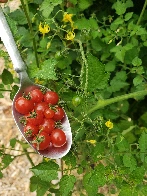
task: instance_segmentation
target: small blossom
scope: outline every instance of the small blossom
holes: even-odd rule
[[[66,23],[67,22],[71,22],[69,23],[73,24],[72,18],[73,14],[68,14],[66,11],[63,16],[63,20],[62,21]]]
[[[43,27],[42,23],[39,24],[39,30],[41,34],[42,32],[44,38],[44,35],[48,33],[50,30],[50,26],[48,24],[44,24],[44,25]]]
[[[50,159],[49,158],[45,158],[43,159],[47,162],[49,162]]]
[[[88,143],[92,144],[96,144],[96,140],[87,140]]]
[[[71,41],[74,39],[75,35],[74,31],[69,31],[66,36],[67,41],[68,40],[72,40]]]
[[[43,84],[43,81],[41,81],[37,78],[36,77],[34,83],[37,84]]]
[[[108,127],[110,129],[114,128],[113,127],[113,124],[110,120],[109,118],[109,122],[108,120],[105,124],[107,128]]]

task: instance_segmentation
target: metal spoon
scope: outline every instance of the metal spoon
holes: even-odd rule
[[[14,68],[17,73],[19,74],[20,80],[20,87],[13,100],[13,107],[12,105],[13,116],[16,124],[21,133],[25,139],[30,145],[33,149],[34,148],[31,143],[31,139],[26,138],[23,132],[23,126],[19,121],[19,119],[22,115],[17,112],[14,106],[15,101],[18,97],[22,96],[23,92],[29,92],[36,88],[40,88],[41,86],[42,85],[37,85],[32,82],[29,78],[27,73],[25,64],[22,59],[17,48],[12,34],[6,20],[1,7],[0,8],[0,36],[6,48],[13,63]],[[66,155],[69,151],[71,147],[72,141],[72,136],[70,124],[67,116],[65,112],[65,117],[62,122],[62,127],[64,132],[65,132],[67,140],[66,144],[61,147],[54,147],[50,145],[47,149],[42,151],[37,151],[35,148],[34,150],[41,155],[52,159],[57,159],[62,157]]]

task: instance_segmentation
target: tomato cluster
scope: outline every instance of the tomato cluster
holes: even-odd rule
[[[15,108],[19,113],[23,115],[20,119],[20,122],[24,124],[24,129],[23,129],[25,137],[31,138],[32,143],[34,147],[38,150],[44,150],[47,148],[51,145],[55,147],[59,147],[63,146],[66,142],[66,136],[64,132],[61,127],[62,127],[62,121],[65,116],[65,114],[64,110],[58,105],[59,97],[57,93],[53,91],[47,91],[45,92],[40,89],[34,89],[26,95],[22,96],[19,97],[15,102]]]

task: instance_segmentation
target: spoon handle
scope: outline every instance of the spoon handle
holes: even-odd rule
[[[23,71],[27,69],[26,68],[24,61],[23,61],[17,48],[12,34],[10,28],[4,15],[2,9],[0,5],[0,35],[1,39],[3,42],[12,61],[15,71],[18,72],[18,73]]]

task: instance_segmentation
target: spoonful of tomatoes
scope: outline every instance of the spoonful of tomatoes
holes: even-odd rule
[[[12,34],[6,20],[1,7],[0,8],[0,37],[4,44],[8,52],[13,64],[15,71],[19,74],[20,80],[20,87],[13,100],[12,111],[15,122],[18,128],[25,139],[35,151],[41,155],[52,159],[56,159],[61,158],[66,155],[69,151],[71,147],[72,141],[72,136],[70,124],[66,113],[64,109],[60,106],[60,102],[59,95],[55,92],[43,86],[34,84],[29,78],[27,73],[25,64],[21,57],[17,48]]]

